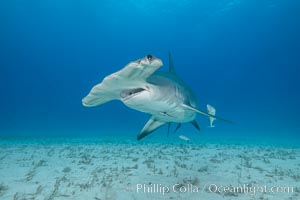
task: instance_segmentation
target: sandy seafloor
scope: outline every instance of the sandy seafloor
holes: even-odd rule
[[[126,139],[96,138],[13,139],[5,138],[0,139],[0,199],[84,199],[103,200],[116,199],[120,200],[147,199],[256,199],[276,199],[280,200],[287,199],[300,199],[300,147],[279,147],[263,145],[207,143],[190,143],[171,141],[165,144],[158,142],[137,142],[132,138]],[[217,185],[220,192],[216,191]]]

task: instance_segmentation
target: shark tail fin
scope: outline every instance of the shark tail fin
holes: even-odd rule
[[[182,108],[183,107],[187,109],[191,110],[195,112],[206,116],[211,117],[215,119],[216,119],[229,123],[233,124],[233,122],[229,120],[213,115],[200,110],[191,106],[184,104],[182,104]]]

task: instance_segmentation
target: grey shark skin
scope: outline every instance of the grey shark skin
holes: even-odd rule
[[[171,122],[180,123],[184,123],[191,122],[199,131],[200,129],[195,120],[197,113],[211,117],[218,118],[207,113],[201,111],[197,109],[197,100],[195,95],[192,91],[176,74],[170,54],[169,55],[169,72],[156,71],[163,65],[161,60],[150,55],[148,55],[136,61],[131,62],[119,71],[108,76],[100,83],[92,88],[90,92],[82,101],[83,105],[88,107],[97,106],[113,100],[120,100],[128,107],[142,112],[151,114],[151,117],[137,137],[138,140],[140,140],[165,124],[170,124]]]

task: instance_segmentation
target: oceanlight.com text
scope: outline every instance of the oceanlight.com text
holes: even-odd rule
[[[264,186],[258,185],[252,185],[244,184],[237,186],[231,186],[233,185],[224,186],[215,184],[205,185],[204,187],[204,190],[211,193],[224,193],[222,194],[229,193],[233,193],[249,194],[254,195],[257,193],[293,193],[294,191],[294,187],[290,186],[272,186],[262,185]]]
[[[237,186],[229,185],[210,184],[206,184],[202,186],[198,186],[191,184],[178,184],[170,185],[153,183],[151,184],[136,184],[136,187],[130,191],[134,190],[138,193],[146,193],[159,194],[164,195],[168,193],[204,193],[204,192],[208,193],[231,194],[233,195],[236,194],[254,195],[258,193],[294,193],[296,187],[290,186],[278,186],[258,185],[242,184]]]

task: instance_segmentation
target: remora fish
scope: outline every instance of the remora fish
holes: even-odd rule
[[[86,97],[82,101],[83,105],[88,107],[97,106],[108,102],[112,100],[121,100],[127,107],[137,110],[141,112],[148,113],[152,115],[137,137],[138,140],[142,139],[165,124],[170,124],[172,122],[179,123],[176,130],[180,127],[181,123],[191,122],[199,131],[200,129],[198,124],[195,120],[197,113],[225,121],[228,121],[197,109],[197,100],[195,95],[189,87],[177,76],[170,53],[169,54],[169,72],[157,71],[163,64],[161,60],[151,55],[148,55],[136,61],[131,62],[122,69],[104,78],[102,82],[94,86]]]
[[[191,139],[183,135],[181,135],[180,134],[179,139],[186,141],[187,142],[191,141],[189,140]]]
[[[214,107],[208,104],[207,103],[207,107],[208,113],[214,116],[215,116],[216,110]],[[213,123],[215,120],[215,118],[213,117],[209,117],[210,122],[210,126],[208,127],[215,127]]]

